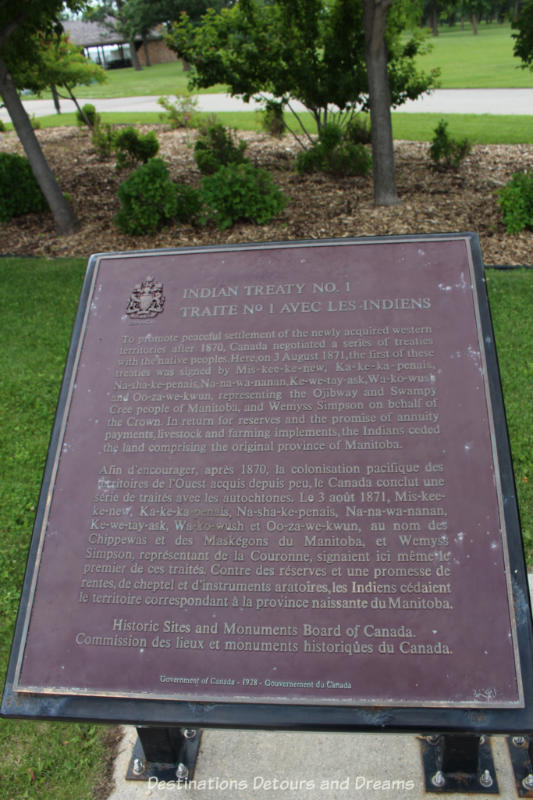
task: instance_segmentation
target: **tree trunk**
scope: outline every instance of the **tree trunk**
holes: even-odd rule
[[[130,49],[130,53],[134,69],[139,71],[143,69],[139,59],[137,51],[135,46],[135,42],[132,40],[129,44]]]
[[[55,85],[52,85],[51,88],[52,95],[54,104],[56,111],[57,114],[60,114],[61,112],[59,96]]]
[[[71,99],[73,102],[80,116],[83,121],[92,132],[94,130],[94,126],[91,121],[77,101],[77,99],[69,86],[65,86]]]
[[[433,0],[431,7],[431,23],[432,34],[435,38],[439,35],[438,26],[438,12],[436,0]]]
[[[78,228],[79,223],[70,206],[63,195],[44,156],[28,116],[23,106],[12,78],[3,59],[0,56],[0,93],[25,152],[36,179],[47,201],[54,218],[58,234],[71,234]]]
[[[394,163],[394,153],[391,114],[390,108],[391,104],[387,67],[387,55],[384,35],[388,10],[393,0],[364,0],[365,55],[368,81],[373,165],[374,193],[374,201],[376,205],[393,205],[399,202],[395,184]]]
[[[475,12],[473,12],[472,15],[472,22],[473,34],[476,35],[478,34],[477,16]]]
[[[148,42],[146,38],[144,38],[143,41],[143,46],[145,57],[145,62],[147,67],[150,67],[151,65],[150,55],[149,50],[149,46]]]

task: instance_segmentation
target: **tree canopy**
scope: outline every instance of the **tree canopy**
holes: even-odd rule
[[[85,0],[29,0],[1,0],[0,5],[0,53],[2,58],[11,69],[15,69],[17,60],[21,58],[32,58],[33,47],[32,36],[35,32],[49,33],[53,31],[61,32],[59,16],[64,4],[72,11],[80,11],[85,4]]]
[[[514,49],[514,54],[522,60],[524,68],[528,67],[533,70],[533,0],[527,0],[513,25],[514,28],[518,30],[518,33],[512,35],[515,40]]]
[[[65,34],[48,36],[42,33],[37,33],[34,37],[32,50],[33,56],[30,61],[21,61],[15,74],[16,85],[20,88],[29,89],[38,94],[45,89],[52,86],[62,87],[70,93],[75,86],[106,82],[107,77],[105,71],[98,65],[86,58],[80,48],[72,43]]]
[[[48,88],[52,90],[58,114],[60,110],[59,99],[61,89],[74,102],[79,112],[85,119],[87,124],[90,125],[73,91],[74,87],[107,81],[107,73],[99,66],[85,57],[80,47],[72,44],[67,35],[37,33],[34,37],[33,57],[31,61],[20,61],[16,74],[16,84],[19,89],[29,89],[37,94]]]
[[[197,26],[186,13],[171,26],[167,38],[167,44],[192,66],[191,88],[206,88],[216,83],[226,83],[233,95],[243,95],[246,100],[255,95],[271,95],[285,103],[298,99],[313,115],[319,128],[326,122],[331,104],[342,110],[367,104],[368,86],[365,59],[365,37],[363,23],[363,6],[361,0],[279,0],[275,2],[262,2],[258,0],[241,0],[237,5],[217,12],[210,8]],[[415,68],[414,57],[423,44],[420,32],[405,39],[400,36],[405,26],[405,17],[399,12],[391,14],[386,36],[389,59],[389,76],[392,106],[399,105],[407,99],[416,97],[433,86],[435,75],[422,75]]]

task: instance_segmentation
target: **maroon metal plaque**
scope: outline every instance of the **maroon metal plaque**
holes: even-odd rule
[[[276,244],[152,253],[109,254],[92,258],[91,280],[54,457],[14,687],[19,692],[268,703],[511,708],[523,705],[494,425],[469,237]]]

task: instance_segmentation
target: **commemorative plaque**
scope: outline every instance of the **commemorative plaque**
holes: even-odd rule
[[[105,698],[125,703],[178,701],[177,707],[277,707],[325,709],[360,709],[517,710],[526,708],[525,664],[531,653],[531,635],[513,483],[479,248],[474,234],[287,243],[97,255],[90,260],[53,435],[11,665],[6,712],[30,702]]]

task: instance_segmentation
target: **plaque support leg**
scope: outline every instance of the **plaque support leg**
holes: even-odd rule
[[[185,782],[193,778],[201,737],[201,731],[196,729],[165,727],[139,726],[136,731],[138,736],[128,768],[126,775],[127,780],[147,781],[151,778],[167,781],[180,781]]]
[[[426,792],[441,793],[474,793],[497,794],[498,788],[495,769],[492,757],[489,737],[472,734],[443,734],[422,739],[422,751]]]
[[[517,792],[519,797],[526,797],[533,798],[533,737],[518,735],[507,739],[512,764],[513,768]]]

